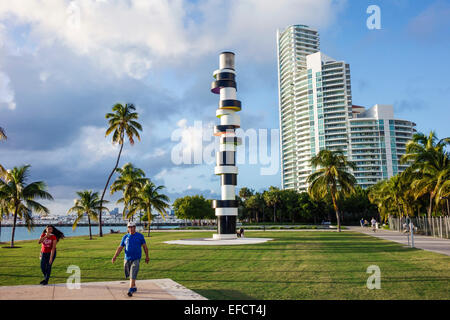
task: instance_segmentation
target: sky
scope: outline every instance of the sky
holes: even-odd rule
[[[44,180],[55,200],[43,203],[55,214],[65,214],[72,204],[78,190],[102,191],[120,148],[111,143],[111,136],[105,137],[107,122],[105,115],[115,103],[134,103],[143,129],[140,140],[133,145],[125,144],[120,166],[128,162],[144,170],[147,176],[158,185],[164,185],[166,194],[173,200],[184,195],[201,194],[210,199],[220,198],[220,180],[214,173],[212,127],[219,122],[215,115],[219,98],[210,92],[213,71],[218,69],[220,51],[233,51],[236,55],[238,99],[242,101],[241,128],[246,133],[259,139],[256,148],[247,148],[241,152],[243,162],[239,164],[238,189],[245,186],[258,191],[281,185],[279,164],[278,133],[279,128],[276,39],[276,31],[293,24],[305,24],[319,30],[321,51],[337,60],[343,60],[351,65],[353,104],[370,107],[375,104],[393,104],[396,118],[414,121],[419,132],[436,131],[438,137],[450,137],[450,84],[448,78],[450,71],[450,1],[378,0],[238,0],[73,0],[8,0],[0,2],[0,126],[6,130],[9,140],[0,143],[0,163],[7,168],[31,164],[30,182]],[[374,12],[366,9],[375,4],[380,10],[380,29],[370,29],[367,22]],[[113,208],[119,195],[108,194],[109,207]],[[181,153],[193,156],[180,161]]]

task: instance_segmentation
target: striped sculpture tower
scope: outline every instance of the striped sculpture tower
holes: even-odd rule
[[[216,161],[215,174],[221,176],[221,200],[213,200],[213,206],[217,220],[217,234],[213,234],[213,238],[218,240],[227,239],[237,239],[236,223],[238,212],[238,202],[235,196],[235,189],[237,182],[238,169],[236,165],[236,147],[241,143],[241,139],[235,136],[235,129],[240,127],[240,116],[235,113],[241,110],[241,102],[236,99],[236,83],[235,78],[236,74],[234,61],[235,55],[231,52],[221,52],[219,60],[219,69],[212,74],[215,79],[211,85],[211,91],[216,94],[220,94],[219,107],[216,112],[216,116],[220,119],[220,125],[215,126],[214,131],[214,135],[220,137],[220,149],[216,154]]]

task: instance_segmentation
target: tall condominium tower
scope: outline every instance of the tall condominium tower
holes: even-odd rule
[[[282,184],[283,188],[299,188],[298,175],[307,176],[309,172],[309,168],[308,163],[310,156],[309,108],[307,92],[304,87],[299,86],[308,81],[306,72],[307,64],[307,56],[319,51],[319,36],[317,31],[306,26],[302,25],[293,25],[277,33],[278,55],[279,104],[281,135],[280,133]]]
[[[360,186],[367,187],[382,179],[402,171],[406,168],[397,162],[403,153],[406,141],[411,138],[415,124],[404,120],[395,120],[392,106],[377,105],[367,111],[364,107],[353,106],[352,101],[350,66],[344,61],[339,61],[330,57],[319,51],[319,37],[317,31],[302,25],[294,25],[277,34],[278,49],[279,98],[282,189],[295,189],[299,191],[307,191],[307,177],[314,171],[308,162],[323,149],[343,151],[349,160],[354,160],[358,167],[354,173]],[[370,122],[377,125],[377,133],[367,131],[365,125]],[[380,131],[382,125],[389,126]],[[377,149],[372,149],[376,145]]]

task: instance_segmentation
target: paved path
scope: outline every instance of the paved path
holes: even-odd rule
[[[415,247],[421,249],[435,252],[450,256],[450,240],[446,239],[436,238],[428,236],[414,235],[414,243]],[[408,245],[408,239],[407,234],[396,231],[384,230],[378,230],[374,233],[371,228],[352,227],[348,227],[347,231],[354,231],[366,234],[383,239],[392,241],[406,245]]]
[[[127,296],[129,281],[99,282],[81,283],[80,289],[69,289],[66,284],[57,284],[44,286],[38,285],[4,286],[0,287],[0,300],[207,300],[207,299],[192,291],[184,287],[170,279],[155,279],[153,280],[137,280],[136,283],[138,290],[131,298]]]

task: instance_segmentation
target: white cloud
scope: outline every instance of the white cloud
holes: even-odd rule
[[[305,24],[314,27],[327,27],[335,21],[335,17],[342,7],[345,1],[317,0],[283,0],[279,1],[261,0],[246,0],[244,1],[236,1],[230,9],[228,14],[229,20],[226,33],[224,33],[225,42],[231,47],[237,46],[240,53],[258,60],[274,59],[276,56],[276,29],[285,29],[288,25],[297,24]]]
[[[110,140],[105,138],[105,128],[102,127],[86,126],[81,128],[80,137],[74,144],[71,148],[73,150],[77,150],[82,157],[84,161],[80,161],[80,165],[87,167],[93,166],[95,164],[108,158],[112,158],[118,156],[118,145],[113,145]]]
[[[2,24],[0,22],[0,48],[2,48],[6,46],[6,27]]]
[[[407,26],[407,30],[410,34],[423,41],[437,40],[441,41],[438,30],[448,30],[450,26],[449,16],[450,14],[450,5],[448,2],[440,1],[436,1],[431,4],[423,11],[409,22]]]
[[[184,168],[173,167],[168,170],[164,169],[155,176],[156,179],[163,181],[163,185],[167,188],[167,192],[172,193],[178,193],[193,189],[204,190],[215,190],[220,187],[219,181],[218,177],[216,182],[210,179],[214,174],[213,167],[205,165],[199,165],[194,167]]]
[[[184,119],[180,119],[177,123],[177,126],[184,129],[185,128],[187,127],[187,119],[183,118]]]
[[[80,129],[78,138],[68,145],[61,148],[46,150],[41,150],[33,151],[16,149],[14,150],[6,150],[2,151],[2,158],[8,160],[5,162],[11,162],[7,159],[21,159],[21,163],[32,163],[38,166],[44,164],[48,166],[53,166],[57,168],[65,168],[65,170],[76,172],[82,169],[90,168],[99,163],[107,159],[112,159],[118,156],[118,145],[113,145],[110,140],[105,138],[105,129],[99,127],[85,126]]]
[[[48,79],[50,75],[50,73],[46,71],[42,71],[39,75],[39,80],[40,78],[41,82],[44,82],[45,83]]]
[[[0,108],[5,105],[8,109],[12,110],[16,109],[15,94],[10,84],[10,79],[7,74],[4,73],[0,71]]]
[[[38,83],[49,99],[49,103],[54,103],[57,91],[53,85],[57,80],[74,86],[66,100],[81,101],[79,93],[92,86],[107,87],[105,79],[111,74],[102,70],[112,71],[117,77],[129,77],[140,80],[145,79],[153,69],[164,69],[175,66],[192,70],[202,63],[206,55],[215,55],[223,49],[236,51],[242,63],[251,59],[274,61],[276,54],[274,50],[276,29],[299,23],[308,24],[317,28],[326,27],[334,22],[342,1],[326,0],[240,0],[236,1],[222,0],[108,0],[16,0],[12,1],[0,1],[0,61],[3,57],[28,55],[36,58],[31,65],[36,73],[32,78],[28,72],[20,75],[32,85]],[[82,172],[91,172],[100,167],[109,173],[118,153],[118,146],[111,145],[111,139],[104,136],[104,128],[93,126],[80,127],[78,136],[63,147],[53,149],[49,140],[48,150],[37,150],[11,149],[2,150],[2,163],[12,165],[31,163],[34,168],[53,168],[65,178],[52,177],[58,184],[77,185],[94,184],[93,180],[86,182]],[[123,158],[150,163],[160,173],[154,178],[164,180],[165,185],[173,192],[181,192],[191,186],[192,190],[219,190],[220,183],[207,180],[213,173],[213,164],[189,167],[182,166],[169,169],[173,164],[159,159],[171,152],[170,148],[144,149],[146,145],[143,140],[140,147],[124,148]],[[202,134],[211,137],[211,131],[205,134],[206,126],[192,126],[186,118],[176,122],[181,133],[179,141],[186,153],[199,154],[208,142],[202,144]],[[13,86],[21,80],[17,75],[29,69],[16,68],[15,73],[0,73],[0,107],[15,108],[15,98],[28,92]],[[57,210],[64,210],[70,203],[74,190],[62,189],[60,198],[68,201]],[[94,69],[88,81],[78,74],[86,73],[81,65]],[[188,83],[193,79],[183,79],[177,72],[174,77],[176,81]],[[131,95],[135,99],[140,97],[124,89],[120,94]],[[177,107],[173,107],[175,119],[187,116],[177,114]],[[53,57],[67,56],[71,57],[63,61]],[[180,86],[176,86],[177,93],[187,89]],[[138,82],[129,81],[131,87]],[[100,123],[83,120],[83,123]],[[157,78],[150,85],[156,86]],[[68,50],[74,54],[67,55]],[[3,65],[0,70],[6,70]]]
[[[315,27],[326,27],[333,23],[336,16],[345,0],[284,0],[280,1],[264,0],[241,0],[237,1],[219,0],[201,0],[194,4],[186,0],[137,0],[119,1],[75,0],[68,2],[57,0],[32,1],[28,0],[0,1],[0,20],[9,18],[13,15],[17,24],[27,24],[31,26],[31,34],[40,46],[63,43],[79,54],[88,56],[101,66],[115,71],[118,76],[126,75],[138,79],[144,78],[152,67],[161,63],[182,65],[209,53],[225,49],[235,50],[241,54],[258,59],[273,59],[274,55],[276,29],[285,27],[290,24],[309,24]]]

